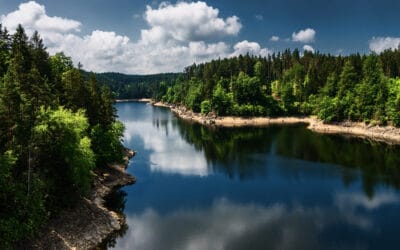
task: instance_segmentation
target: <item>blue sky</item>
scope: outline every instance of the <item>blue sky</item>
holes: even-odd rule
[[[18,1],[0,0],[0,21],[12,31],[18,23],[22,23],[29,34],[34,30],[39,30],[51,54],[62,51],[71,56],[75,63],[82,62],[85,69],[101,72],[110,71],[141,74],[177,71],[182,71],[184,67],[194,62],[201,62],[221,57],[227,57],[245,53],[264,55],[290,48],[313,50],[331,54],[368,53],[372,50],[378,52],[384,49],[397,47],[400,42],[399,16],[400,10],[400,1],[392,0],[309,0],[229,1],[225,0],[196,2],[173,1],[169,2],[134,0],[52,0]]]

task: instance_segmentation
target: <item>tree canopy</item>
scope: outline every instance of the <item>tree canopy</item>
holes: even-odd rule
[[[183,76],[166,88],[159,88],[155,95],[156,99],[184,105],[196,112],[200,112],[200,105],[204,102],[212,108],[207,111],[222,115],[247,116],[316,115],[326,122],[347,120],[370,122],[399,126],[398,84],[400,73],[400,49],[385,51],[378,55],[373,53],[366,55],[354,54],[347,56],[335,56],[328,54],[313,53],[307,51],[302,54],[297,50],[292,51],[286,50],[282,53],[272,54],[266,57],[259,57],[248,55],[215,60],[198,65],[194,64],[185,68]]]
[[[99,85],[93,73],[88,78],[78,69],[74,67],[71,58],[61,53],[49,55],[37,31],[29,39],[21,25],[12,36],[0,24],[0,190],[0,249],[12,248],[14,243],[34,236],[47,219],[56,215],[59,210],[73,205],[76,200],[86,195],[91,186],[94,167],[122,160],[123,149],[121,142],[123,127],[116,119],[116,112],[113,106],[113,95],[107,86]]]

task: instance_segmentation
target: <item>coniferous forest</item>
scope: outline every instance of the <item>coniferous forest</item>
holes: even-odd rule
[[[287,50],[282,53],[273,54],[265,58],[246,55],[232,58],[215,60],[210,62],[197,65],[195,64],[186,68],[183,75],[172,86],[162,82],[152,98],[171,103],[182,104],[196,112],[208,113],[214,111],[217,115],[252,116],[315,115],[327,122],[341,121],[345,120],[371,122],[375,124],[388,124],[400,126],[400,78],[400,50],[387,50],[378,55],[373,53],[366,55],[354,54],[347,56],[336,56],[305,51],[302,55],[297,49],[293,51]]]
[[[105,74],[105,84],[98,83],[95,74],[82,72],[81,65],[74,67],[71,58],[60,52],[50,57],[37,31],[29,38],[20,25],[13,35],[0,26],[0,202],[0,246],[9,247],[14,243],[34,236],[41,227],[61,209],[71,206],[91,188],[92,170],[108,163],[122,161],[122,143],[123,125],[116,120],[116,112],[113,106],[114,97],[131,98],[152,97],[169,103],[182,104],[196,112],[208,113],[212,112],[221,116],[267,116],[316,115],[325,122],[346,121],[360,121],[376,124],[400,126],[400,50],[386,50],[380,54],[337,56],[296,50],[260,57],[245,55],[217,60],[187,67],[182,74],[163,74],[150,77],[152,84],[139,83],[126,86],[116,78],[127,78],[118,74]],[[107,82],[113,91],[106,87]]]
[[[103,166],[107,163],[121,161],[123,156],[121,140],[124,125],[116,121],[116,112],[113,106],[112,92],[107,88],[98,84],[93,74],[88,77],[84,76],[79,68],[75,68],[70,58],[61,53],[50,57],[37,31],[29,39],[22,26],[19,26],[13,35],[0,26],[0,198],[0,249],[8,248],[16,242],[33,237],[40,228],[61,209],[73,206],[76,201],[87,193],[91,186],[92,171],[98,166]]]

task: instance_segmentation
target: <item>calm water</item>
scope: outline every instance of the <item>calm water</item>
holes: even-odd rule
[[[110,198],[110,204],[125,213],[128,225],[108,244],[117,249],[206,249],[399,249],[400,237],[400,148],[374,142],[346,137],[321,135],[310,132],[303,126],[295,126],[256,128],[212,129],[177,119],[169,110],[138,103],[122,103],[116,105],[120,119],[126,126],[125,145],[137,151],[137,156],[131,161],[129,172],[137,177],[137,184],[125,187]]]

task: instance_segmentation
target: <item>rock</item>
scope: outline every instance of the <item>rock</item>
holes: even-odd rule
[[[104,197],[116,189],[122,186],[132,184],[137,180],[133,177],[125,172],[128,162],[125,164],[112,164],[107,167],[96,169],[95,174],[94,186],[89,198],[82,198],[76,205],[74,209],[68,210],[61,212],[58,218],[53,220],[48,223],[47,229],[43,232],[43,236],[31,243],[27,248],[32,249],[93,249],[112,233],[120,229],[125,222],[118,214],[104,207]],[[125,152],[128,159],[135,155],[134,151],[126,149]]]

